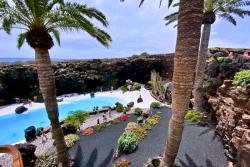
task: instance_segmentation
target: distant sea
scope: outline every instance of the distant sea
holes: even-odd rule
[[[10,63],[19,62],[23,62],[34,61],[34,59],[30,58],[0,58],[0,63]],[[52,61],[63,61],[63,59],[52,59]]]
[[[34,61],[34,59],[30,58],[0,58],[0,62],[23,62],[30,61]]]

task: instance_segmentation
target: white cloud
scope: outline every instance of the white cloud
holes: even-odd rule
[[[57,46],[53,47],[50,52],[53,58],[100,58],[123,57],[144,52],[153,53],[173,52],[175,47],[176,33],[177,30],[173,28],[173,25],[165,26],[165,21],[162,19],[167,15],[177,10],[173,8],[167,9],[167,1],[163,1],[162,7],[159,9],[159,0],[146,0],[141,8],[138,7],[140,0],[127,0],[123,3],[118,0],[68,0],[74,2],[85,3],[90,7],[95,7],[105,14],[109,22],[109,27],[105,30],[111,35],[113,39],[109,49],[107,49],[100,44],[86,33],[81,32],[69,33],[61,32],[61,49]],[[246,38],[246,25],[240,25],[232,28],[228,26],[229,24],[217,18],[217,22],[212,26],[210,46],[233,47],[249,47],[250,45]],[[1,48],[0,57],[33,57],[34,55],[33,51],[30,47],[26,45],[19,51],[16,46],[16,40],[19,33],[18,31],[14,31],[10,37],[0,31],[0,39],[1,37],[0,46]],[[95,22],[94,20],[95,25],[101,26]]]

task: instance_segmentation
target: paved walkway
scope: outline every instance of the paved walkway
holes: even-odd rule
[[[183,134],[183,138],[178,156],[176,160],[176,164],[181,167],[224,167],[227,165],[226,158],[224,154],[224,150],[222,145],[218,139],[214,137],[214,129],[210,130],[206,127],[202,127],[196,126],[187,122]],[[110,167],[113,161],[112,158],[113,154],[117,147],[117,141],[119,137],[123,132],[125,127],[128,122],[122,122],[122,123],[105,128],[102,132],[94,134],[90,136],[81,136],[80,142],[73,147],[70,151],[71,156],[75,158],[75,167]],[[160,111],[163,113],[161,114],[162,118],[160,122],[155,126],[153,128],[145,139],[139,143],[138,150],[134,153],[127,155],[121,155],[121,157],[127,157],[131,162],[131,167],[142,167],[149,157],[152,157],[163,153],[168,126],[169,118],[170,120],[171,112],[169,108],[163,108]],[[136,117],[132,115],[129,121],[135,121]]]

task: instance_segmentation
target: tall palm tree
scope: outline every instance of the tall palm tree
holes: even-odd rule
[[[234,25],[236,25],[236,20],[233,15],[236,15],[242,18],[246,15],[250,15],[250,11],[244,8],[245,7],[250,5],[250,1],[246,0],[205,0],[204,5],[203,27],[202,32],[200,47],[199,51],[198,60],[196,68],[195,82],[193,91],[194,99],[194,109],[199,112],[203,112],[204,110],[203,81],[204,81],[206,62],[207,58],[209,41],[211,29],[211,25],[216,21],[216,16],[217,16],[228,21]],[[165,20],[167,20],[167,25],[177,21],[178,17],[178,12],[169,15],[165,17]],[[178,6],[178,3],[173,5],[174,6]]]
[[[180,5],[178,19],[177,40],[174,61],[173,85],[172,102],[172,115],[170,120],[167,139],[166,146],[162,162],[161,163],[161,167],[173,167],[175,159],[177,155],[180,144],[182,138],[182,134],[184,126],[184,117],[189,105],[190,96],[192,91],[195,68],[197,62],[197,58],[199,49],[201,24],[202,24],[203,10],[203,0],[194,0],[190,1],[184,0],[180,0]]]
[[[161,163],[161,167],[173,167],[175,159],[177,155],[182,137],[182,134],[184,126],[184,117],[189,105],[190,97],[193,85],[194,76],[195,68],[197,61],[200,39],[200,33],[202,22],[203,12],[203,8],[204,0],[194,0],[190,1],[184,0],[180,0],[180,5],[178,19],[178,25],[176,49],[174,59],[173,87],[172,100],[172,115],[170,120],[167,139],[164,154],[163,159]],[[169,0],[169,4],[170,6],[173,0]],[[144,0],[142,0],[141,6]]]
[[[1,0],[0,7],[4,5],[4,8],[0,8],[0,11],[4,11],[4,13],[1,17],[3,29],[9,34],[13,28],[22,30],[22,33],[20,33],[17,41],[17,47],[20,48],[25,41],[35,50],[35,59],[39,81],[40,89],[43,96],[49,120],[50,120],[52,128],[53,139],[55,139],[56,149],[57,149],[58,161],[63,166],[69,166],[69,158],[64,139],[64,136],[60,125],[58,115],[59,117],[58,107],[56,99],[56,92],[54,76],[49,54],[49,50],[54,46],[54,43],[51,34],[60,46],[60,35],[59,30],[66,31],[85,31],[91,36],[95,38],[103,45],[107,47],[111,41],[111,37],[105,32],[97,27],[95,27],[91,21],[94,19],[100,22],[105,27],[109,26],[105,16],[101,12],[94,8],[89,8],[88,6],[77,3],[64,2],[64,0],[13,0],[14,4],[9,4],[7,0]]]

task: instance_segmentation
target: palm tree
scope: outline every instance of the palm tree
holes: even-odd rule
[[[58,115],[59,117],[58,107],[56,99],[56,92],[54,76],[49,53],[49,49],[55,46],[51,34],[60,46],[60,35],[59,30],[66,31],[86,31],[91,36],[95,38],[103,45],[107,47],[111,41],[111,37],[107,33],[95,26],[91,22],[93,18],[101,23],[105,28],[109,25],[104,15],[99,11],[94,8],[90,8],[84,5],[78,3],[64,2],[64,0],[13,0],[14,4],[9,4],[7,0],[0,0],[0,7],[4,5],[4,8],[0,8],[0,11],[4,11],[0,18],[2,21],[2,28],[10,35],[11,30],[15,28],[23,31],[19,35],[17,42],[17,47],[20,48],[25,41],[35,50],[35,59],[39,81],[40,89],[43,96],[49,120],[50,120],[52,128],[53,140],[54,138],[58,157],[58,162],[63,166],[69,166],[69,158],[64,139],[64,136],[60,125]]]
[[[194,98],[194,109],[199,112],[203,112],[204,110],[203,84],[205,73],[206,62],[207,58],[209,41],[211,29],[211,25],[216,21],[216,16],[217,16],[228,21],[234,25],[236,25],[236,21],[233,15],[236,15],[242,18],[246,15],[250,15],[250,11],[243,8],[250,5],[250,1],[246,0],[205,0],[204,5],[203,27],[202,32],[200,47],[199,51],[198,60],[196,68],[196,72],[195,81],[193,92]],[[167,25],[177,21],[178,17],[178,12],[169,15],[164,18],[167,20],[166,26]],[[174,6],[178,6],[178,3],[173,5]]]
[[[173,167],[175,159],[177,155],[182,137],[182,134],[184,126],[184,116],[188,109],[193,84],[195,68],[197,61],[200,39],[200,33],[202,22],[203,12],[203,8],[204,0],[194,0],[190,1],[184,0],[180,0],[180,5],[178,19],[178,25],[176,49],[174,59],[173,87],[172,100],[172,114],[169,125],[168,133],[163,159],[161,163],[161,167]],[[171,4],[173,0],[169,0],[169,4]]]
[[[180,5],[178,19],[178,23],[177,38],[176,49],[174,59],[173,87],[172,100],[172,115],[170,120],[167,139],[166,146],[162,162],[161,163],[161,167],[173,167],[175,159],[177,155],[180,144],[182,138],[182,134],[184,126],[184,117],[189,105],[190,97],[192,91],[195,68],[197,62],[198,50],[199,52],[200,35],[203,13],[203,0],[194,0],[190,1],[184,0],[180,0]]]

